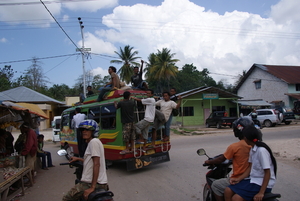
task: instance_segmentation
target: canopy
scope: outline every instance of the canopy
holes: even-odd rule
[[[40,109],[39,106],[35,105],[36,104],[22,103],[16,103],[16,105],[18,105],[24,108],[30,112],[28,113],[35,114],[46,119],[50,119],[49,118],[43,111],[43,110]]]
[[[237,102],[239,105],[244,106],[271,106],[272,104],[265,102],[267,101],[261,100],[239,100],[237,101],[232,101],[236,103]]]

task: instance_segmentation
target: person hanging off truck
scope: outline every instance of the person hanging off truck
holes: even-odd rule
[[[141,60],[141,67],[139,72],[139,67],[134,67],[133,72],[134,70],[134,74],[131,78],[132,88],[134,89],[138,89],[147,90],[148,88],[148,84],[147,86],[146,80],[145,82],[142,78],[143,72],[143,66],[144,62],[145,61]]]

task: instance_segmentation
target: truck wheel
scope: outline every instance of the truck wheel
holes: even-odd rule
[[[217,124],[217,129],[220,129],[221,127],[221,126],[218,122]]]
[[[285,121],[285,124],[288,125],[292,122],[289,121]]]
[[[272,126],[272,122],[270,120],[266,120],[265,119],[264,124],[266,127],[271,127]]]
[[[206,128],[209,128],[210,127],[208,123],[206,123],[205,127],[206,125]]]

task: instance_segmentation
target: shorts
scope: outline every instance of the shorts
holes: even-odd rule
[[[130,123],[124,123],[123,126],[123,141],[128,142],[131,140],[135,140],[136,138],[134,123],[132,122]]]
[[[147,121],[143,119],[144,120],[142,120],[135,124],[135,130],[137,134],[141,134],[145,140],[148,139],[148,135],[150,124],[151,123]]]
[[[82,197],[85,190],[90,188],[92,184],[88,183],[81,182],[77,184],[63,197],[62,201],[69,201],[78,200]],[[97,182],[96,187],[97,189],[100,188],[107,190],[108,190],[108,185],[106,184],[98,184]]]
[[[230,178],[222,178],[214,181],[213,182],[211,187],[214,193],[219,196],[223,196],[225,191],[225,188],[229,186],[230,184]]]
[[[247,201],[252,201],[254,196],[260,191],[261,186],[253,183],[250,183],[250,179],[245,179],[234,185],[229,185],[228,187],[234,192],[240,196]],[[270,191],[272,190],[271,188],[267,188],[265,192],[266,193],[272,192]]]

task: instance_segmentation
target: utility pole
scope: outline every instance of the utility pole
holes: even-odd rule
[[[82,60],[83,74],[83,87],[84,97],[86,97],[86,82],[85,65],[85,55],[86,51],[91,51],[91,48],[84,48],[84,37],[83,30],[84,26],[82,24],[84,23],[82,22],[80,17],[78,17],[79,24],[80,26],[82,41],[82,48],[77,48],[76,51],[80,51],[82,56]]]

